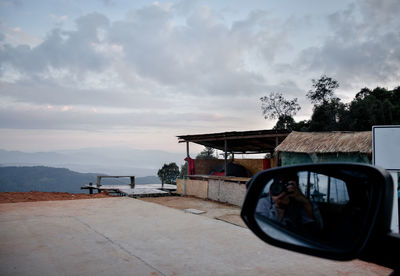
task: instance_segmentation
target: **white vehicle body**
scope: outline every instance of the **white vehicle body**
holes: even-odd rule
[[[393,207],[392,216],[391,229],[393,233],[399,233],[399,226],[398,203],[398,174],[400,171],[400,125],[384,125],[380,126],[373,126],[372,130],[373,140],[373,165],[378,166],[385,169],[392,175],[394,188],[393,199]]]

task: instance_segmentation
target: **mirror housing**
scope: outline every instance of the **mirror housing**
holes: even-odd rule
[[[369,242],[376,244],[380,237],[388,235],[390,231],[393,191],[393,184],[391,176],[384,170],[368,165],[348,163],[321,163],[281,167],[259,172],[247,184],[247,193],[242,207],[241,216],[249,229],[265,242],[279,247],[306,254],[336,260],[350,260],[361,256],[365,248],[372,248]],[[260,206],[261,202],[267,202],[268,208],[274,208],[277,201],[273,196],[285,189],[290,196],[291,186],[284,186],[276,187],[278,182],[290,175],[297,175],[297,181],[302,180],[302,195],[300,195],[302,203],[305,197],[309,203],[303,203],[314,208],[311,221],[320,221],[317,225],[319,230],[308,233],[298,227],[289,227],[287,223],[282,223],[285,216],[276,218],[267,217],[260,212]],[[336,194],[340,190],[341,196],[334,196],[315,188],[320,183],[328,183],[328,191],[332,190],[332,183],[336,183]],[[302,214],[303,220],[309,220],[306,215]],[[296,212],[299,208],[292,208]],[[313,187],[315,192],[310,192]],[[321,215],[317,214],[320,209]]]

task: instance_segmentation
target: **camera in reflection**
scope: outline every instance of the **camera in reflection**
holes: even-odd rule
[[[273,196],[277,196],[284,192],[288,193],[287,188],[287,187],[289,184],[287,180],[277,179],[271,184],[270,191],[271,195]]]

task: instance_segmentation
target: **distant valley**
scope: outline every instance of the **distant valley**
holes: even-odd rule
[[[135,175],[136,177],[153,176],[157,174],[158,169],[162,167],[164,163],[169,163],[174,162],[179,166],[184,163],[185,154],[172,153],[158,150],[142,150],[117,147],[112,148],[92,148],[72,150],[27,153],[27,152],[0,150],[0,166],[6,167],[13,166],[45,166],[57,168],[66,168],[79,173],[90,173],[114,175]]]
[[[79,188],[91,182],[95,184],[97,174],[91,173],[78,173],[65,168],[56,168],[41,166],[33,166],[29,167],[0,167],[0,192],[27,192],[31,191],[54,192],[85,193],[86,191]],[[159,177],[154,176],[149,176],[145,177],[135,177],[135,184],[153,184],[160,183]],[[104,184],[116,184],[114,185],[129,184],[129,179],[127,178],[120,178],[116,179],[104,179]]]

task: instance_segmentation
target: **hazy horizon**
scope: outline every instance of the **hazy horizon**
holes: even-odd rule
[[[36,166],[41,165],[53,167],[67,168],[77,172],[86,173],[102,173],[114,175],[128,175],[145,176],[156,175],[158,170],[166,163],[175,162],[179,167],[183,164],[186,153],[174,153],[156,150],[145,150],[129,149],[118,147],[118,149],[112,148],[93,148],[59,151],[35,152],[11,151],[0,149],[0,165],[7,166]]]

